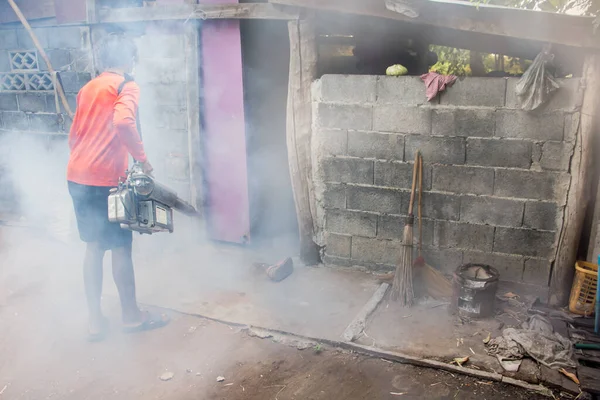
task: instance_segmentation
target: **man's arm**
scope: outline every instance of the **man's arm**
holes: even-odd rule
[[[114,108],[113,123],[118,135],[125,145],[128,151],[136,161],[143,163],[147,163],[147,158],[136,124],[136,115],[138,107],[139,97],[139,88],[136,83],[130,82],[125,85],[115,101]]]

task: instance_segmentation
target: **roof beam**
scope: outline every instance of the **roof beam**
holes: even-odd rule
[[[293,20],[298,19],[298,14],[289,8],[283,9],[268,3],[246,3],[244,4],[197,4],[199,5],[186,4],[163,6],[120,8],[97,10],[97,23],[119,23],[168,20],[209,19],[261,19],[284,20]]]
[[[592,23],[594,18],[508,8],[490,7],[476,7],[458,3],[437,2],[422,0],[410,3],[417,4],[419,11],[419,16],[411,18],[387,9],[383,0],[268,0],[272,3],[359,15],[365,15],[413,23],[422,24],[476,33],[480,33],[560,44],[575,47],[595,49],[600,49],[600,39],[594,36]]]

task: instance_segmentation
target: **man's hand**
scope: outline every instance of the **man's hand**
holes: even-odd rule
[[[142,163],[142,169],[145,174],[152,176],[153,168],[149,161],[145,161],[147,162]]]

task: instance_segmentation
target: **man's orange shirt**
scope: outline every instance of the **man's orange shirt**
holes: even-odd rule
[[[128,164],[128,154],[141,163],[146,161],[146,156],[136,124],[136,116],[139,99],[139,86],[132,81],[125,84],[120,95],[117,90],[125,78],[117,73],[105,72],[89,82],[78,93],[76,110],[69,136],[70,157],[67,170],[67,180],[79,184],[94,186],[117,186],[120,177],[124,177]]]

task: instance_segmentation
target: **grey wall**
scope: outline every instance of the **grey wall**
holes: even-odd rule
[[[36,51],[35,47],[27,32],[18,24],[5,24],[0,29],[0,75],[3,83],[0,92],[0,186],[2,190],[0,197],[0,219],[15,219],[27,214],[28,219],[36,219],[48,224],[55,223],[49,219],[56,219],[57,228],[52,230],[60,231],[62,236],[67,229],[62,226],[68,218],[54,210],[45,210],[46,206],[50,207],[49,199],[53,199],[52,206],[59,205],[64,209],[68,203],[64,198],[66,192],[64,174],[67,155],[66,136],[70,127],[70,121],[61,105],[62,118],[57,115],[54,90],[31,90],[40,86],[24,86],[22,90],[9,90],[16,88],[4,84],[12,76],[29,79],[48,78],[48,67],[38,53],[37,57],[38,65],[27,71],[16,71],[11,64],[9,52]],[[34,28],[37,38],[49,57],[53,68],[60,71],[68,102],[74,112],[76,107],[76,93],[90,79],[93,66],[90,48],[89,28],[77,26],[44,26]],[[37,188],[37,196],[32,194],[33,188]],[[39,192],[43,192],[44,196],[39,197]]]
[[[139,60],[135,73],[136,80],[140,86],[141,95],[140,102],[140,116],[145,147],[158,179],[177,191],[180,196],[186,200],[190,200],[188,133],[188,108],[186,96],[186,80],[185,37],[181,26],[150,24],[146,27],[146,34],[138,40]]]
[[[91,77],[92,67],[89,36],[89,29],[85,27],[73,26],[63,26],[61,27],[44,27],[34,28],[37,38],[47,54],[54,69],[61,71],[61,77],[70,107],[74,112],[76,105],[76,95],[79,90]],[[10,91],[2,90],[0,94],[0,105],[1,129],[7,131],[27,131],[47,133],[63,133],[68,132],[70,125],[68,119],[62,120],[57,117],[53,90],[46,91],[28,90]],[[11,70],[9,51],[35,50],[33,43],[27,32],[18,25],[6,25],[4,29],[0,29],[0,73],[19,73]],[[38,53],[38,73],[47,72],[48,67]],[[31,76],[32,72],[26,74]]]
[[[429,104],[425,98],[425,87],[418,77],[389,77],[329,75],[314,83],[313,89],[314,125],[313,158],[318,209],[319,240],[324,246],[325,263],[381,269],[393,268],[400,248],[404,217],[408,209],[414,153],[419,148],[424,157],[423,236],[424,255],[429,263],[449,271],[466,262],[484,262],[498,268],[503,280],[547,285],[555,252],[570,177],[569,168],[579,116],[576,112],[579,80],[562,80],[563,86],[543,112],[534,115],[518,110],[515,89],[516,79],[494,78],[465,78]]]

